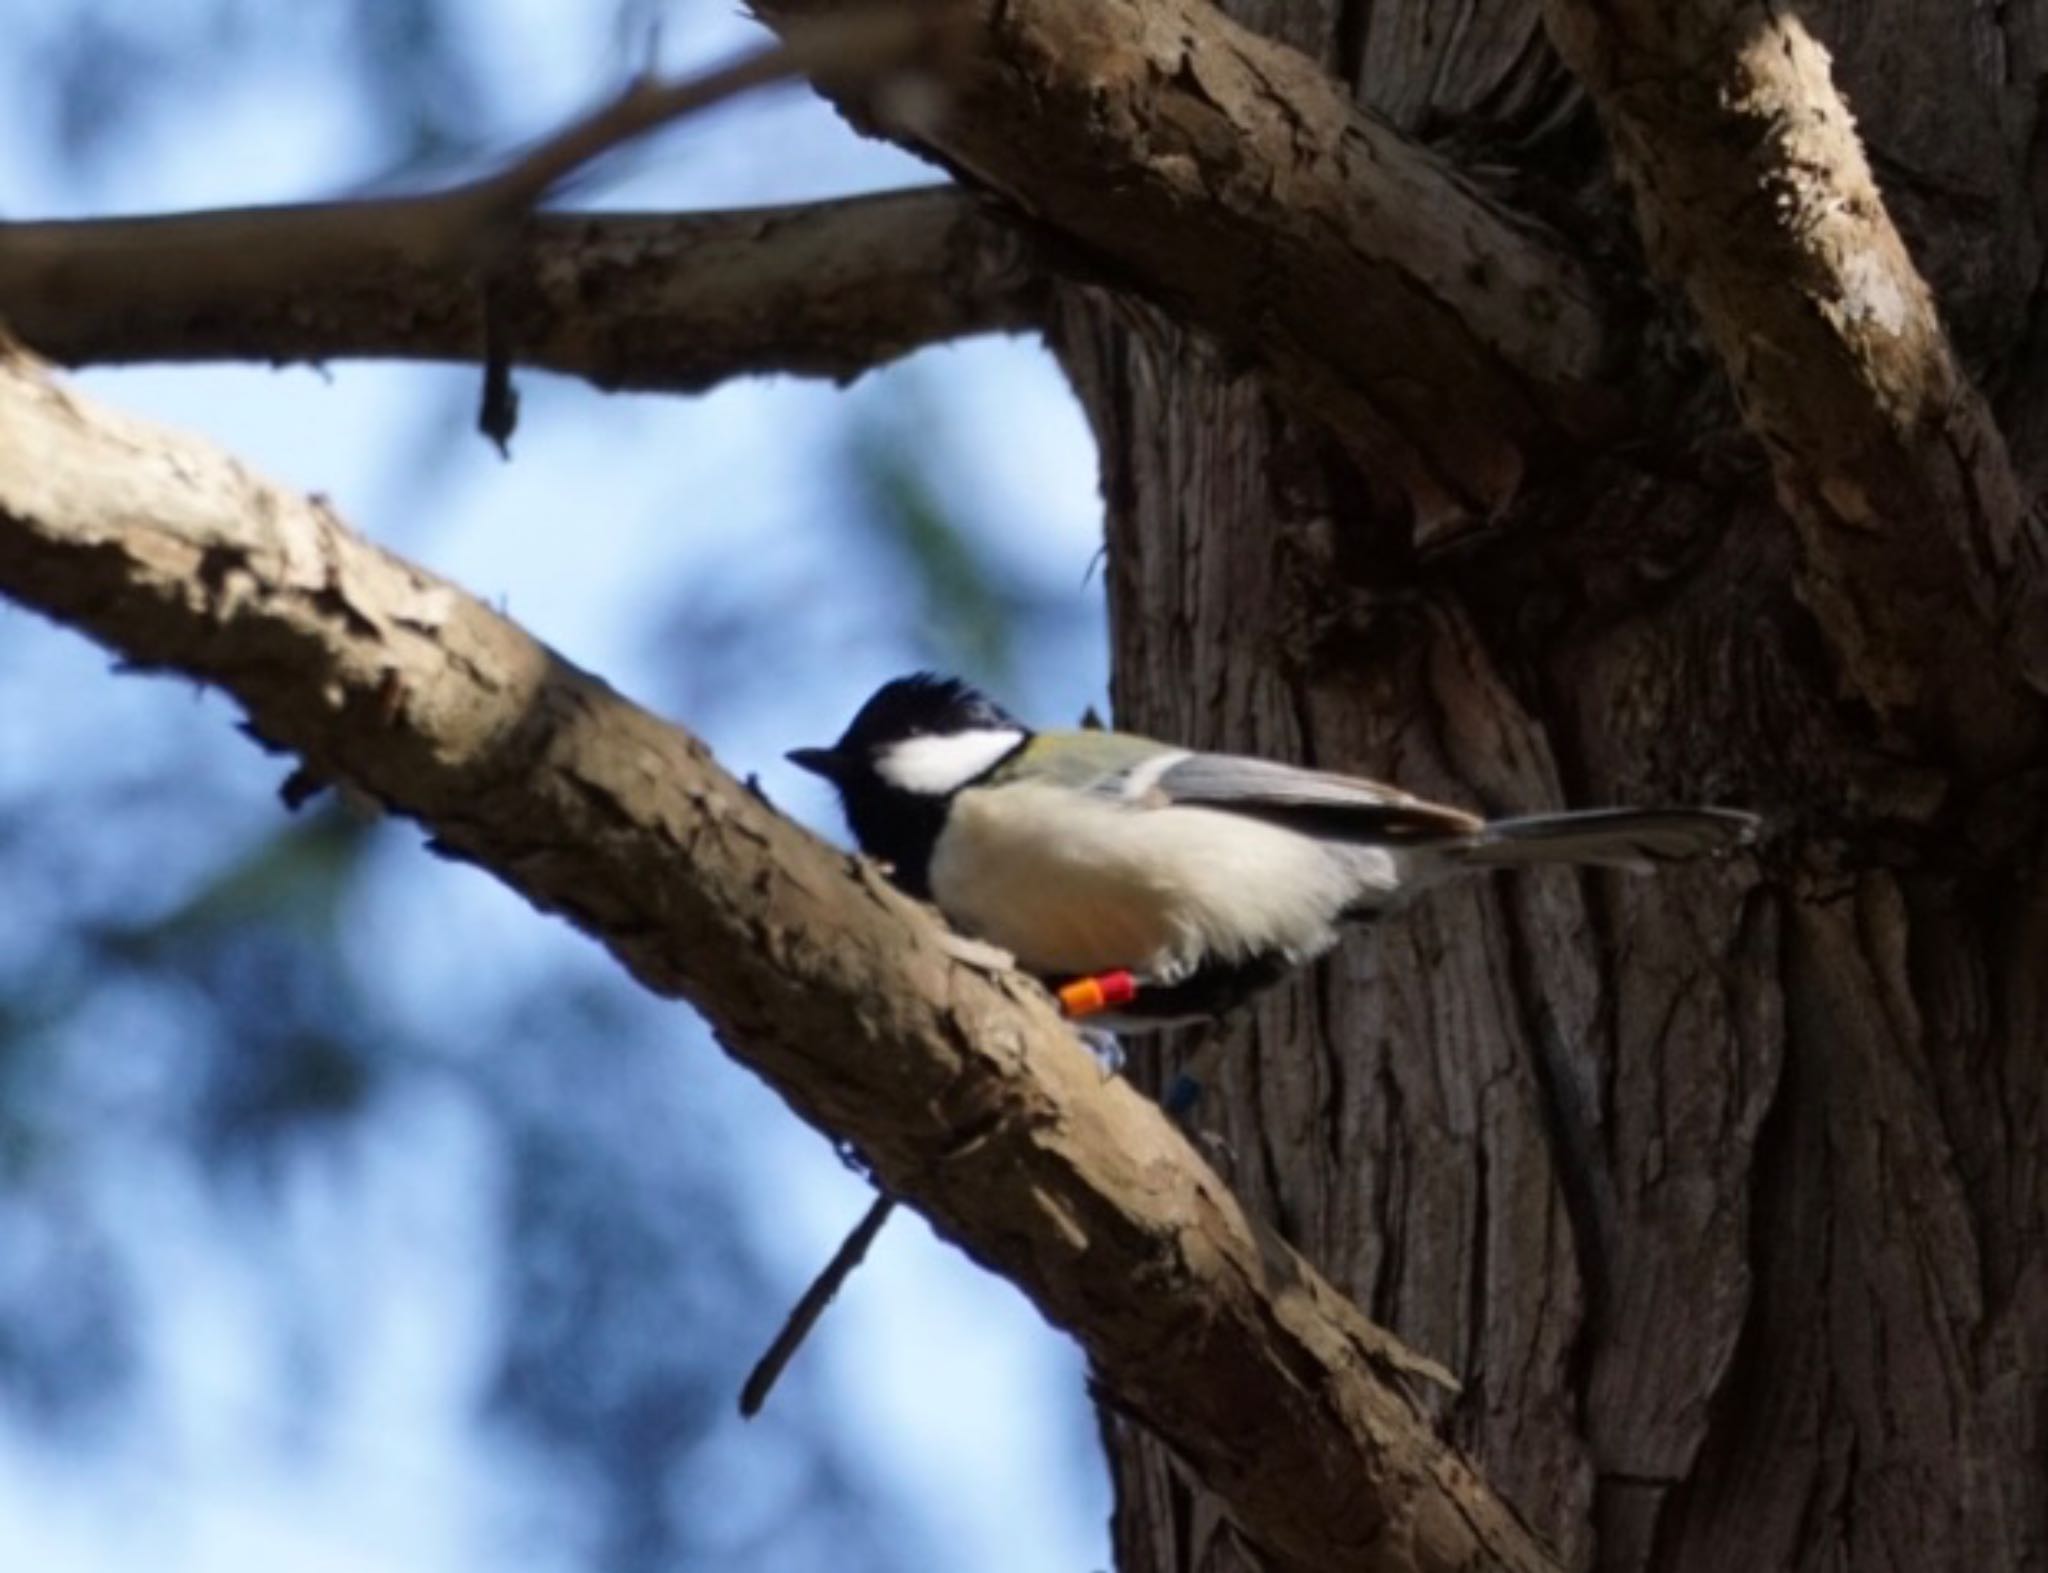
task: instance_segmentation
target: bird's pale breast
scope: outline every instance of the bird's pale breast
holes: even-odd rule
[[[1372,884],[1395,882],[1391,856],[1357,848],[1336,849],[1256,818],[1212,809],[1127,805],[1035,782],[964,791],[955,798],[930,866],[933,898],[952,921],[1009,951],[1028,969],[1048,974],[1087,973],[1122,967],[1168,982],[1207,961],[1277,954],[1301,961],[1333,943],[1339,914]]]

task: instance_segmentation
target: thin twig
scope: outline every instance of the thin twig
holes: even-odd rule
[[[235,698],[256,735],[416,820],[453,855],[490,870],[544,911],[571,913],[647,990],[696,1000],[737,1059],[761,1073],[800,1115],[873,1160],[888,1189],[1026,1292],[1051,1324],[1074,1335],[1098,1378],[1147,1415],[1274,1568],[1378,1567],[1555,1573],[1556,1561],[1385,1372],[1395,1340],[1227,1192],[1153,1107],[1089,1074],[1048,1005],[969,966],[948,965],[936,923],[909,899],[863,888],[839,853],[761,808],[697,740],[642,710],[449,583],[356,537],[302,490],[269,484],[215,447],[107,412],[24,357],[0,353],[0,594],[91,634],[131,663],[208,682]],[[393,671],[406,699],[404,725],[392,724]],[[813,938],[764,948],[763,931]],[[517,739],[520,769],[497,757]]]
[[[779,42],[755,49],[703,74],[670,83],[639,76],[608,103],[551,135],[500,170],[461,189],[460,195],[487,222],[511,218],[533,207],[571,175],[616,148],[659,127],[759,87],[818,74],[868,77],[909,65],[932,35],[931,23],[904,6],[880,3],[791,27]]]
[[[478,428],[507,456],[519,404],[509,371],[514,350],[491,303],[490,254],[503,251],[512,227],[573,174],[616,148],[655,129],[753,89],[784,80],[818,74],[871,77],[904,67],[933,35],[928,23],[900,5],[879,1],[854,11],[803,23],[772,44],[745,53],[722,67],[668,84],[640,75],[607,104],[562,128],[501,169],[446,194],[444,201],[450,227],[442,239],[452,255],[478,251],[487,334]]]
[[[759,1412],[781,1374],[847,1278],[862,1260],[896,1206],[894,1198],[883,1193],[878,1197],[790,1313],[779,1333],[749,1374],[738,1401],[742,1417],[751,1418]]]
[[[790,1313],[775,1340],[754,1367],[742,1389],[739,1404],[742,1416],[750,1418],[760,1411],[780,1375],[853,1270],[857,1268],[896,1204],[885,1193],[872,1205]],[[961,935],[948,935],[955,958],[986,966],[999,971],[1010,970],[1011,958]],[[1068,991],[1060,990],[1057,996],[1068,1019],[1078,1019],[1097,1007],[1077,1010]],[[1117,1050],[1117,1063],[1121,1062],[1121,1049]],[[989,953],[976,958],[974,952]],[[1129,983],[1129,974],[1121,975]]]

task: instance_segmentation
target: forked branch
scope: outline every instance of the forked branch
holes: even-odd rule
[[[1597,389],[1610,349],[1602,302],[1567,245],[1466,182],[1451,164],[1360,108],[1318,62],[1234,23],[1208,0],[930,0],[962,39],[941,115],[906,120],[864,85],[822,78],[819,86],[861,124],[925,152],[1068,237],[1110,276],[1264,368],[1277,392],[1331,429],[1391,488],[1404,488],[1422,525],[1487,517],[1516,499],[1543,449],[1608,428],[1612,414]],[[755,9],[778,28],[797,29],[831,10],[833,0],[754,0]]]
[[[784,371],[848,378],[927,342],[1036,322],[1039,290],[1020,231],[967,197],[937,190],[810,206],[694,216],[616,215],[532,217],[532,208],[578,171],[620,144],[753,88],[814,73],[875,88],[923,70],[947,70],[946,32],[916,8],[876,0],[825,16],[709,72],[671,82],[642,80],[486,176],[445,191],[387,198],[104,220],[0,224],[0,317],[41,352],[71,364],[167,359],[323,359],[367,355],[524,361],[610,385],[692,391],[737,374]]]

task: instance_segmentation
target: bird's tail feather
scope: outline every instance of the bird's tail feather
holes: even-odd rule
[[[1548,814],[1493,822],[1454,845],[1457,861],[1472,867],[1507,867],[1541,863],[1591,865],[1649,872],[1660,863],[1683,860],[1753,841],[1761,821],[1755,815],[1735,810],[1707,808],[1659,808],[1655,809],[1604,809]]]

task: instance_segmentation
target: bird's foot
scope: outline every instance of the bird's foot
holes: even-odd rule
[[[1138,993],[1138,982],[1128,970],[1121,969],[1078,977],[1053,988],[1063,1015],[1071,1022],[1079,1022],[1129,1003]],[[1075,1026],[1076,1034],[1101,1066],[1105,1081],[1120,1072],[1125,1064],[1125,1052],[1115,1032],[1101,1027]]]
[[[1204,1089],[1200,1079],[1183,1069],[1173,1074],[1160,1098],[1161,1107],[1169,1116],[1186,1128],[1203,1097]]]
[[[1120,1040],[1114,1032],[1100,1028],[1076,1027],[1076,1033],[1101,1068],[1104,1080],[1108,1080],[1121,1072],[1126,1062],[1126,1055]]]
[[[1170,1072],[1159,1100],[1162,1108],[1189,1141],[1227,1181],[1237,1167],[1237,1154],[1227,1139],[1199,1118],[1229,1037],[1222,1020],[1212,1020],[1193,1034],[1179,1065]]]

